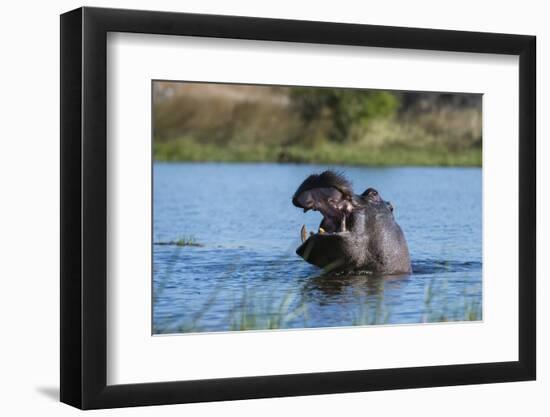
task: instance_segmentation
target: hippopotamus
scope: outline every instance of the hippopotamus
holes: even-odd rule
[[[368,188],[360,195],[355,194],[350,183],[343,174],[328,170],[318,174],[310,175],[298,188],[292,199],[292,203],[306,212],[311,210],[320,212],[323,216],[317,233],[310,232],[309,237],[304,225],[301,230],[302,243],[295,252],[310,264],[331,272],[348,272],[363,271],[375,274],[388,275],[408,274],[412,272],[408,246],[401,228],[395,221],[392,204],[383,200],[378,191],[373,188]]]

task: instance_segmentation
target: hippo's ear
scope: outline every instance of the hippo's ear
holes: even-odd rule
[[[371,195],[375,195],[379,193],[373,188],[368,188],[360,195],[364,197]]]
[[[377,194],[379,194],[377,190],[373,188],[368,188],[360,195],[363,197],[374,197],[379,195]]]
[[[388,208],[389,208],[392,213],[393,213],[394,209],[394,207],[391,202],[387,201],[386,204]]]
[[[380,201],[382,200],[377,190],[373,188],[368,188],[368,189],[364,191],[361,195],[365,200],[374,201]]]

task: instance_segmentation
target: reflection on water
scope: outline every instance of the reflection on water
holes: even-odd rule
[[[306,282],[303,287],[303,290],[309,297],[318,299],[322,303],[326,303],[343,301],[348,297],[377,297],[383,295],[386,287],[390,287],[399,288],[406,284],[409,275],[393,276],[375,276],[366,274],[364,275],[352,275],[338,276],[330,275],[314,277]]]
[[[305,262],[293,252],[299,244],[299,229],[304,222],[309,230],[316,229],[320,219],[319,213],[303,213],[292,206],[290,199],[296,187],[309,173],[321,171],[327,167],[269,164],[154,164],[154,242],[186,242],[189,237],[202,246],[153,245],[153,328],[155,333],[268,329],[432,322],[481,319],[482,286],[481,221],[481,170],[474,168],[378,168],[338,167],[352,179],[357,192],[373,185],[394,205],[396,218],[405,232],[411,254],[413,275],[384,277],[367,274],[321,276],[321,271]]]

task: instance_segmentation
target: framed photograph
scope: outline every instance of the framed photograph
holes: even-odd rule
[[[225,16],[93,8],[82,8],[61,15],[61,401],[85,409],[534,380],[536,375],[535,36]]]

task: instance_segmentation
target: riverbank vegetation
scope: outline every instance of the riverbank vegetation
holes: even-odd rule
[[[275,162],[365,165],[408,165],[481,166],[482,159],[481,112],[481,96],[474,94],[399,92],[375,90],[234,85],[226,84],[155,82],[153,90],[153,142],[154,157],[156,161]]]

